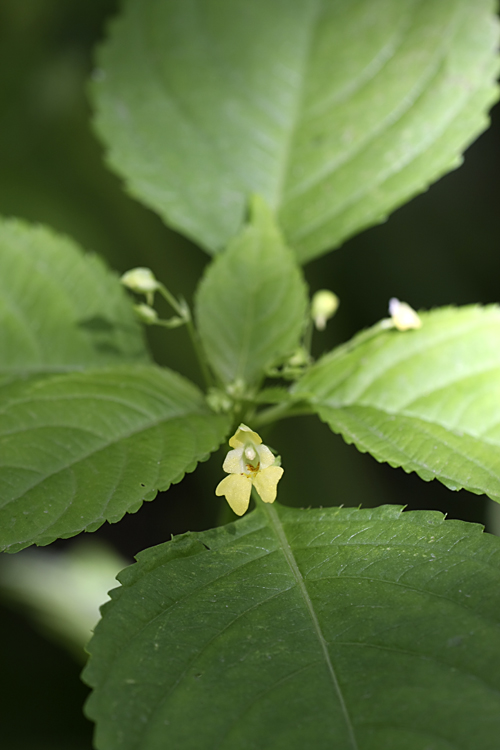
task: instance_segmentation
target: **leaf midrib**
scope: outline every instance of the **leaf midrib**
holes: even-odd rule
[[[340,704],[341,710],[346,726],[352,750],[359,750],[352,723],[347,707],[328,649],[325,637],[322,632],[321,627],[303,577],[300,570],[275,507],[272,505],[263,503],[259,500],[259,506],[265,514],[270,525],[278,540],[279,545],[296,582],[312,621],[315,634],[318,640],[331,681]]]

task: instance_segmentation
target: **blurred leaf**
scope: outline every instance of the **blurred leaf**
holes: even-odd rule
[[[261,380],[267,367],[277,362],[296,348],[303,330],[307,303],[306,287],[292,252],[285,246],[268,210],[260,200],[256,198],[253,202],[253,214],[250,222],[230,245],[226,252],[217,257],[208,268],[200,283],[197,295],[196,314],[200,335],[209,360],[215,372],[226,384],[240,379],[249,384]]]
[[[147,361],[148,357],[141,328],[137,321],[130,302],[115,274],[109,271],[97,256],[82,253],[74,242],[43,227],[31,225],[15,220],[2,220],[0,224],[0,381],[33,374],[80,369],[87,366],[103,366],[125,362]]]
[[[99,618],[99,607],[107,598],[107,592],[114,584],[116,575],[127,561],[112,548],[93,539],[78,543],[65,551],[30,549],[19,555],[2,556],[0,563],[0,591],[12,601],[27,607],[36,623],[58,643],[62,641],[79,660],[85,658],[84,649],[90,638],[94,627]]]
[[[95,689],[87,705],[87,714],[97,721],[96,745],[97,750],[158,750],[165,748],[239,750],[261,747],[328,750],[433,749],[496,750],[500,731],[500,651],[498,635],[500,616],[500,539],[482,533],[482,527],[458,521],[446,521],[438,512],[401,513],[399,507],[385,506],[374,510],[338,509],[297,510],[261,505],[257,511],[230,525],[199,534],[187,534],[139,554],[138,563],[118,575],[123,587],[112,592],[90,645],[91,658],[83,677]]]
[[[117,522],[127,512],[136,512],[145,500],[152,500],[158,492],[177,482],[216,449],[227,434],[228,419],[210,412],[200,391],[190,382],[173,372],[152,366],[129,366],[27,379],[0,388],[0,547],[12,553],[32,544],[46,545],[60,537],[70,537],[84,530],[95,531],[104,521]]]
[[[500,505],[492,503],[488,505],[486,510],[487,522],[489,530],[494,534],[500,537]]]
[[[364,332],[317,363],[294,388],[295,396],[309,401],[322,419],[348,442],[353,443],[363,452],[368,451],[378,460],[416,472],[424,480],[438,479],[453,491],[464,488],[477,494],[483,493],[500,502],[500,309],[496,306],[484,307],[468,306],[461,308],[444,308],[421,314],[423,328],[402,333],[394,330],[384,331],[378,326]]]
[[[100,50],[93,87],[97,130],[109,148],[109,164],[126,179],[130,193],[161,214],[165,221],[212,252],[222,249],[241,227],[249,194],[260,193],[280,216],[287,240],[302,262],[321,254],[360,230],[383,219],[388,213],[460,163],[460,153],[487,126],[486,110],[496,99],[498,25],[491,0],[386,0],[337,3],[332,0],[252,0],[171,0],[165,3],[128,0],[123,15],[113,23],[110,39]]]

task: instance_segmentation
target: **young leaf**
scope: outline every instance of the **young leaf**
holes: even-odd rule
[[[196,301],[196,314],[200,335],[210,363],[223,382],[230,383],[240,379],[249,385],[263,378],[265,369],[296,349],[303,331],[307,302],[306,287],[292,252],[286,247],[269,211],[261,200],[254,199],[251,220],[225,252],[214,259],[200,283]]]
[[[372,329],[320,360],[296,386],[295,395],[310,402],[322,419],[348,442],[353,442],[362,452],[369,451],[378,461],[386,461],[407,471],[415,471],[425,480],[438,479],[452,490],[464,488],[475,493],[485,493],[500,502],[500,309],[496,306],[482,308],[469,306],[461,308],[445,308],[421,314],[422,329],[403,332]]]
[[[162,750],[167,747],[188,750],[274,748],[329,750],[447,749],[496,750],[500,733],[500,539],[482,533],[481,526],[446,520],[437,512],[402,513],[394,505],[365,510],[336,508],[303,510],[261,505],[255,512],[227,526],[200,534],[187,534],[139,554],[138,563],[119,574],[122,587],[113,591],[90,645],[91,658],[83,677],[95,689],[87,705],[88,716],[97,721],[96,750]]]
[[[136,512],[144,500],[152,500],[158,492],[179,481],[221,443],[229,427],[227,417],[212,414],[206,406],[201,392],[191,383],[173,372],[152,366],[127,366],[21,380],[0,389],[0,549],[15,552],[34,543],[44,546],[59,537],[70,537],[84,530],[95,531],[104,521],[117,522],[127,512]]]
[[[17,220],[1,220],[0,225],[0,381],[38,373],[64,371],[129,362],[146,362],[148,357],[141,329],[134,314],[130,303],[115,274],[107,270],[102,261],[96,256],[83,253],[73,241],[40,226],[32,226]]]
[[[127,181],[130,192],[156,211],[170,224],[212,252],[222,249],[241,227],[249,195],[258,192],[279,215],[287,241],[303,262],[321,254],[356,232],[383,219],[388,213],[460,163],[460,153],[487,126],[485,112],[496,99],[498,29],[491,0],[362,0],[340,3],[333,0],[191,0],[128,0],[123,15],[114,22],[108,42],[100,50],[93,86],[97,130],[108,146],[110,163]]]

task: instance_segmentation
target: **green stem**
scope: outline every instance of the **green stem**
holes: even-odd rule
[[[312,340],[313,330],[314,326],[312,318],[309,318],[303,339],[303,346],[305,350],[306,350],[310,357],[312,356]]]
[[[158,283],[158,289],[161,294],[168,303],[177,314],[181,317],[185,318],[186,314],[186,310],[182,306],[169,291],[162,283]]]
[[[207,387],[210,387],[214,385],[214,381],[208,365],[204,351],[197,332],[194,326],[190,314],[189,317],[186,321],[186,325],[191,342],[199,363],[201,371]]]
[[[174,310],[185,322],[192,345],[197,358],[207,388],[214,385],[214,381],[208,365],[206,357],[197,332],[193,324],[191,313],[187,303],[183,300],[179,303],[164,285],[160,283],[158,288],[163,297]]]
[[[285,403],[270,407],[262,411],[253,417],[252,424],[256,427],[261,427],[279,420],[282,419],[295,416],[306,415],[314,413],[313,409],[308,405],[304,404],[300,405],[295,405],[292,403]]]
[[[178,317],[176,318],[172,318],[168,320],[163,320],[158,318],[152,325],[163,327],[171,330],[172,329],[185,325],[185,320]]]

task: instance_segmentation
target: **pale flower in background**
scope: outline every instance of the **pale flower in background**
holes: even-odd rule
[[[324,289],[318,291],[313,295],[311,305],[311,316],[317,329],[320,330],[325,330],[327,321],[334,315],[338,308],[339,304],[339,299],[336,294],[335,294],[329,290]]]
[[[414,309],[410,305],[395,298],[391,298],[389,302],[389,313],[391,316],[391,320],[395,328],[400,331],[405,331],[411,329],[419,329],[422,325],[422,321]]]
[[[123,285],[134,292],[144,294],[155,292],[159,287],[159,283],[156,279],[153,273],[149,268],[141,267],[132,269],[123,274],[120,280]]]

